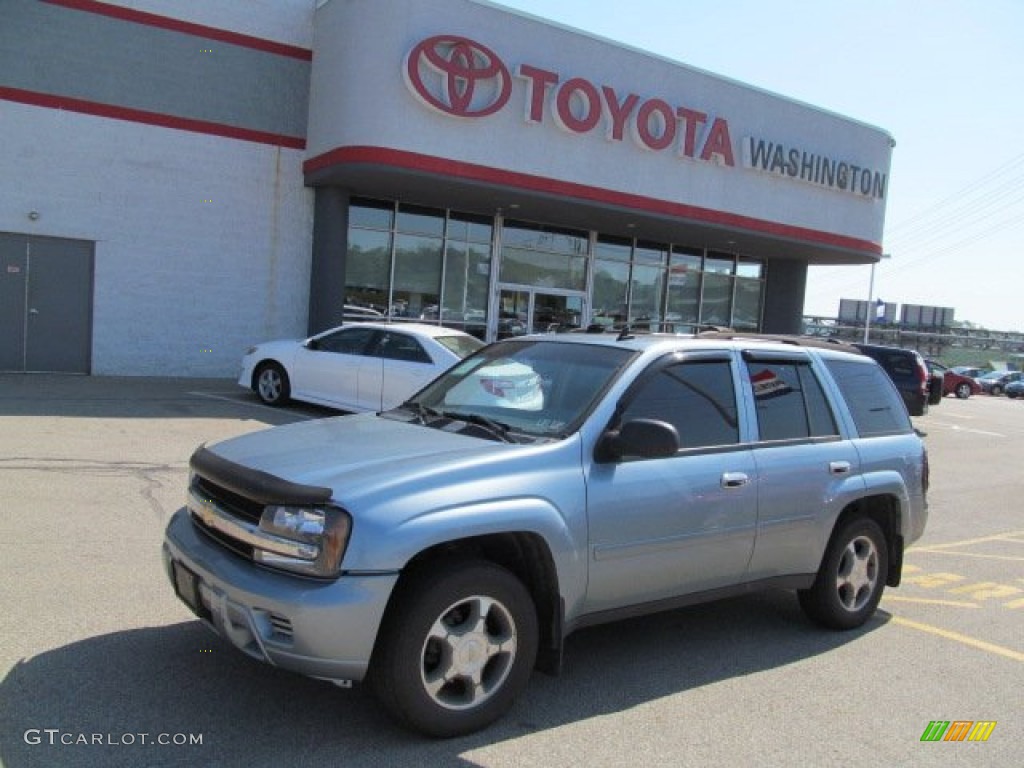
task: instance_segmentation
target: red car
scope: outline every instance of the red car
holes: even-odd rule
[[[982,392],[982,387],[972,378],[957,373],[946,367],[932,360],[925,360],[931,375],[943,375],[943,386],[942,390],[943,396],[953,394],[960,399],[966,399],[972,395]]]

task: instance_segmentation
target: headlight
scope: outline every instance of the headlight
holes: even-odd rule
[[[284,540],[295,543],[287,554],[272,550],[279,549],[271,544],[268,548],[254,547],[254,558],[256,562],[302,574],[321,577],[332,577],[338,575],[351,528],[351,519],[347,513],[335,507],[312,507],[271,505],[265,508],[259,524],[260,530],[268,535],[268,539]]]

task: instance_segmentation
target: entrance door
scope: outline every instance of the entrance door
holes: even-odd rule
[[[584,305],[584,294],[575,292],[555,293],[545,292],[541,290],[515,287],[502,287],[499,293],[499,303],[497,318],[496,338],[500,339],[512,336],[553,331],[561,329],[580,327],[583,321]]]
[[[93,243],[85,241],[0,233],[0,371],[89,373],[91,362],[93,279]]]

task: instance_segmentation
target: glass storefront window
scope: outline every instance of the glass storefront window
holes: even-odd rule
[[[601,235],[595,240],[594,253],[595,258],[603,260],[610,260],[627,262],[631,260],[632,250],[632,240],[625,238],[619,238]]]
[[[397,318],[420,319],[423,314],[437,313],[441,281],[442,241],[441,237],[429,237],[416,235],[398,234],[395,239],[395,254],[390,315]]]
[[[444,235],[445,211],[417,206],[399,205],[396,230],[403,233],[414,233],[430,235],[440,237]]]
[[[644,330],[660,331],[662,299],[664,287],[665,271],[663,267],[640,264],[633,264],[629,322],[633,328]]]
[[[746,331],[760,330],[764,299],[765,262],[748,257],[650,241],[592,233],[508,219],[502,227],[500,260],[493,259],[495,224],[491,217],[353,197],[350,203],[345,303],[392,317],[438,323],[463,330],[486,340],[489,311],[496,311],[498,335],[523,332],[516,327],[564,325],[586,322],[619,326],[627,323],[639,330],[688,332],[701,324],[723,325]],[[493,263],[500,266],[501,307],[489,306]],[[534,310],[533,317],[515,299],[519,291]],[[592,293],[585,298],[590,268]]]
[[[349,226],[354,227],[390,230],[393,222],[394,203],[358,198],[354,198],[350,201],[349,214]]]
[[[704,271],[708,273],[725,274],[730,275],[735,274],[735,260],[731,255],[709,252],[704,264]]]
[[[660,244],[642,241],[638,241],[634,253],[634,260],[638,263],[661,265],[665,265],[668,252],[668,246]]]
[[[763,280],[737,277],[736,281],[732,325],[736,330],[755,331],[759,329],[761,324],[761,314],[763,303]]]
[[[726,273],[705,271],[703,278],[703,289],[701,299],[700,319],[702,324],[729,326],[731,319],[731,303],[733,284],[733,277]]]
[[[348,238],[348,251],[346,269],[345,304],[353,306],[372,309],[383,314],[387,313],[391,254],[391,232],[350,228]]]
[[[667,330],[678,332],[687,332],[699,322],[699,311],[703,254],[701,249],[677,247],[672,248],[668,275],[667,302],[665,320]]]
[[[607,326],[625,323],[628,318],[629,263],[596,258],[593,268],[594,272],[591,322]]]
[[[487,301],[490,276],[490,244],[463,242],[448,240],[445,251],[443,298],[440,318],[426,314],[424,319],[435,320],[439,319],[442,324],[459,329],[483,339],[486,334],[486,323]]]
[[[502,233],[501,282],[532,286],[581,291],[585,289],[588,240],[586,233],[546,228],[539,225],[511,221],[506,223]]]
[[[762,262],[742,257],[738,257],[736,273],[738,277],[744,278],[761,279],[763,276],[763,266]]]

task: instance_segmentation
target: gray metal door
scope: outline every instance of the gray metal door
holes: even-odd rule
[[[0,237],[0,371],[89,373],[91,364],[93,282],[94,251],[92,242],[54,238],[2,233]]]

